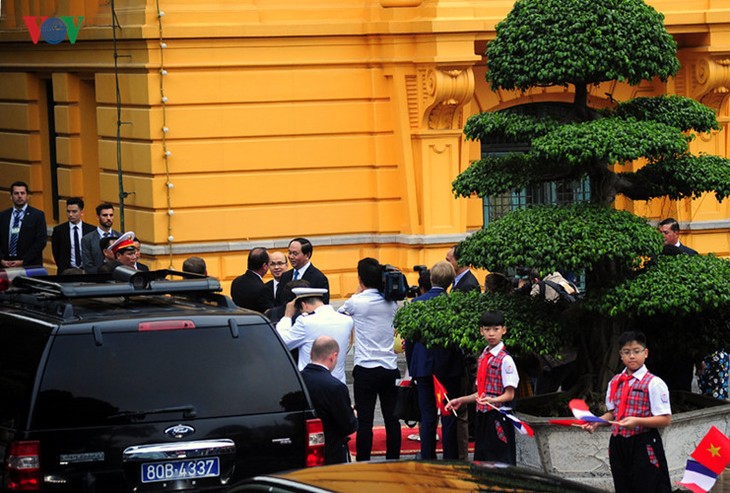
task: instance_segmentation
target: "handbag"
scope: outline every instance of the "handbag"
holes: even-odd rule
[[[403,379],[397,387],[397,393],[396,402],[394,410],[394,415],[397,419],[402,420],[409,427],[414,427],[421,419],[418,397],[417,388],[415,381],[407,379]]]

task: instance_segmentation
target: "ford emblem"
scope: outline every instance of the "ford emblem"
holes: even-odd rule
[[[194,433],[196,429],[187,425],[179,424],[168,428],[164,430],[164,433],[172,438],[179,439],[183,438]]]

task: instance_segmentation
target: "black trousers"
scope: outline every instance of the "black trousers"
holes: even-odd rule
[[[420,459],[437,459],[436,448],[436,436],[439,418],[436,405],[433,376],[429,375],[424,377],[416,377],[418,395],[421,418],[419,425],[419,433],[421,444]],[[451,412],[441,416],[443,460],[458,460],[457,419]],[[450,398],[459,397],[461,389],[461,377],[443,377],[439,379]]]
[[[624,437],[619,435],[611,436],[609,444],[609,460],[616,493],[668,493],[672,491],[667,463],[660,434],[655,428],[650,431],[629,437]]]
[[[356,438],[356,461],[366,461],[370,460],[372,450],[374,413],[377,398],[379,398],[386,431],[386,459],[400,459],[401,431],[399,420],[393,416],[397,395],[397,389],[394,382],[401,375],[398,369],[391,370],[381,367],[367,368],[356,365],[353,369],[353,380],[355,407],[357,411],[358,427]]]
[[[493,410],[485,412],[477,412],[475,428],[475,442],[474,461],[493,461],[516,465],[516,452],[515,429],[512,421],[499,411]]]

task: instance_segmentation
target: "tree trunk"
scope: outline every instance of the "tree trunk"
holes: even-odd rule
[[[581,121],[586,121],[592,119],[588,109],[587,98],[587,83],[575,83],[575,92],[574,105],[575,113]]]

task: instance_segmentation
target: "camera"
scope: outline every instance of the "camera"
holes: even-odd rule
[[[400,301],[406,298],[409,291],[405,275],[392,265],[384,265],[382,277],[383,295],[386,300],[391,301]]]
[[[418,285],[408,287],[407,296],[409,298],[414,298],[427,291],[431,289],[430,272],[427,266],[423,265],[415,265],[413,268],[414,271],[419,273]]]

